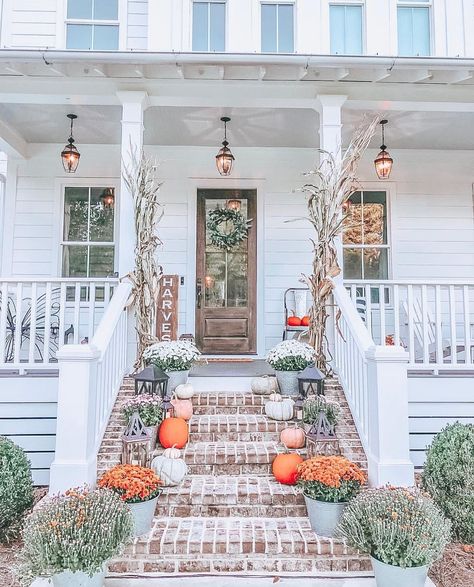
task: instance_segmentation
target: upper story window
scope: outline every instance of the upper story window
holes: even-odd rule
[[[275,53],[294,53],[294,9],[293,4],[277,3],[262,3],[261,8],[261,51]]]
[[[66,49],[85,50],[119,50],[119,19],[118,0],[67,0]]]
[[[193,18],[192,51],[215,52],[225,52],[225,2],[221,1],[213,1],[207,2],[193,1]]]
[[[353,55],[362,54],[363,50],[363,6],[359,4],[334,4],[330,5],[330,52],[333,54],[349,54]]]
[[[430,14],[431,6],[431,0],[399,0],[398,7],[398,54],[401,56],[429,56],[431,53],[431,18]]]

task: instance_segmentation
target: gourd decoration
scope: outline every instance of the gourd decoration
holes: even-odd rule
[[[185,462],[181,457],[181,451],[174,446],[165,450],[162,455],[155,457],[152,462],[151,467],[160,478],[165,487],[180,485],[189,470]]]
[[[184,419],[175,417],[171,418],[166,418],[161,424],[159,430],[159,443],[165,448],[170,448],[175,447],[179,449],[183,448],[188,441],[189,434],[188,425]]]
[[[288,327],[289,326],[301,326],[301,318],[300,318],[296,316],[290,316],[287,320]]]
[[[277,381],[275,377],[271,376],[263,376],[261,377],[256,377],[251,380],[251,389],[254,394],[259,395],[268,395],[277,391]]]
[[[194,394],[194,390],[193,386],[189,383],[184,383],[186,384],[181,384],[176,387],[174,391],[175,394],[178,399],[188,399],[192,398]]]
[[[294,402],[292,399],[288,398],[283,399],[282,395],[277,394],[273,394],[269,396],[269,401],[266,402],[265,407],[265,414],[270,418],[274,420],[283,421],[287,421],[293,419],[293,410]]]
[[[297,480],[297,466],[305,460],[297,453],[289,453],[287,454],[280,454],[276,456],[272,464],[272,472],[276,480],[282,484],[291,485],[295,485]]]
[[[310,322],[310,316],[306,315],[301,319],[301,325],[304,326],[309,326]]]
[[[303,429],[298,427],[289,427],[283,429],[280,434],[280,441],[289,449],[299,449],[304,447],[306,440],[305,433]]]
[[[191,399],[180,399],[174,398],[170,401],[174,409],[174,416],[177,418],[181,418],[185,420],[190,420],[193,414],[193,405]]]

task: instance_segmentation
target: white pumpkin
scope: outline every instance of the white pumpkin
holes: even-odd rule
[[[256,377],[252,379],[251,384],[251,389],[254,394],[261,395],[268,395],[272,393],[277,391],[277,383],[275,377],[267,376],[261,377]]]
[[[175,394],[178,399],[188,399],[192,398],[194,394],[194,390],[193,386],[189,383],[184,383],[186,384],[181,384],[176,387],[174,391]]]
[[[178,485],[182,482],[188,471],[188,468],[183,458],[180,458],[182,452],[178,449],[173,447],[165,450],[162,455],[155,457],[152,462],[151,467],[162,481],[165,487]]]
[[[275,399],[270,399],[265,405],[265,414],[270,418],[274,420],[285,421],[291,420],[293,417],[293,412],[294,402],[291,398],[283,399],[281,395],[275,394],[272,394],[271,398],[275,395],[276,397]]]

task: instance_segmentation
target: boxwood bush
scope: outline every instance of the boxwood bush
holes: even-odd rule
[[[23,450],[6,437],[0,437],[0,542],[5,543],[15,538],[19,532],[25,511],[32,507],[33,501],[33,485],[29,462]]]
[[[428,450],[426,463],[422,478],[423,488],[430,493],[437,504],[452,522],[454,535],[457,540],[470,544],[474,544],[474,425],[457,423],[445,427],[434,439]]]

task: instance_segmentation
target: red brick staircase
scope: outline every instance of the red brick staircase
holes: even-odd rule
[[[300,573],[309,575],[334,574],[371,575],[370,560],[349,548],[341,541],[317,536],[311,531],[303,499],[297,488],[278,484],[271,475],[271,464],[275,456],[285,450],[278,444],[280,430],[293,423],[271,421],[264,414],[264,398],[247,393],[197,393],[193,399],[195,409],[190,424],[190,441],[183,453],[189,468],[189,475],[179,487],[166,488],[159,500],[153,528],[149,535],[136,540],[109,568],[111,575],[149,576],[158,574],[195,573],[271,574]],[[133,393],[132,382],[125,379],[100,450],[98,468],[99,474],[120,461],[121,437],[126,423],[120,414],[120,404]],[[342,453],[366,469],[366,459],[343,393],[336,381],[329,381],[327,387],[327,396],[340,402],[343,408],[343,418],[337,432]]]

